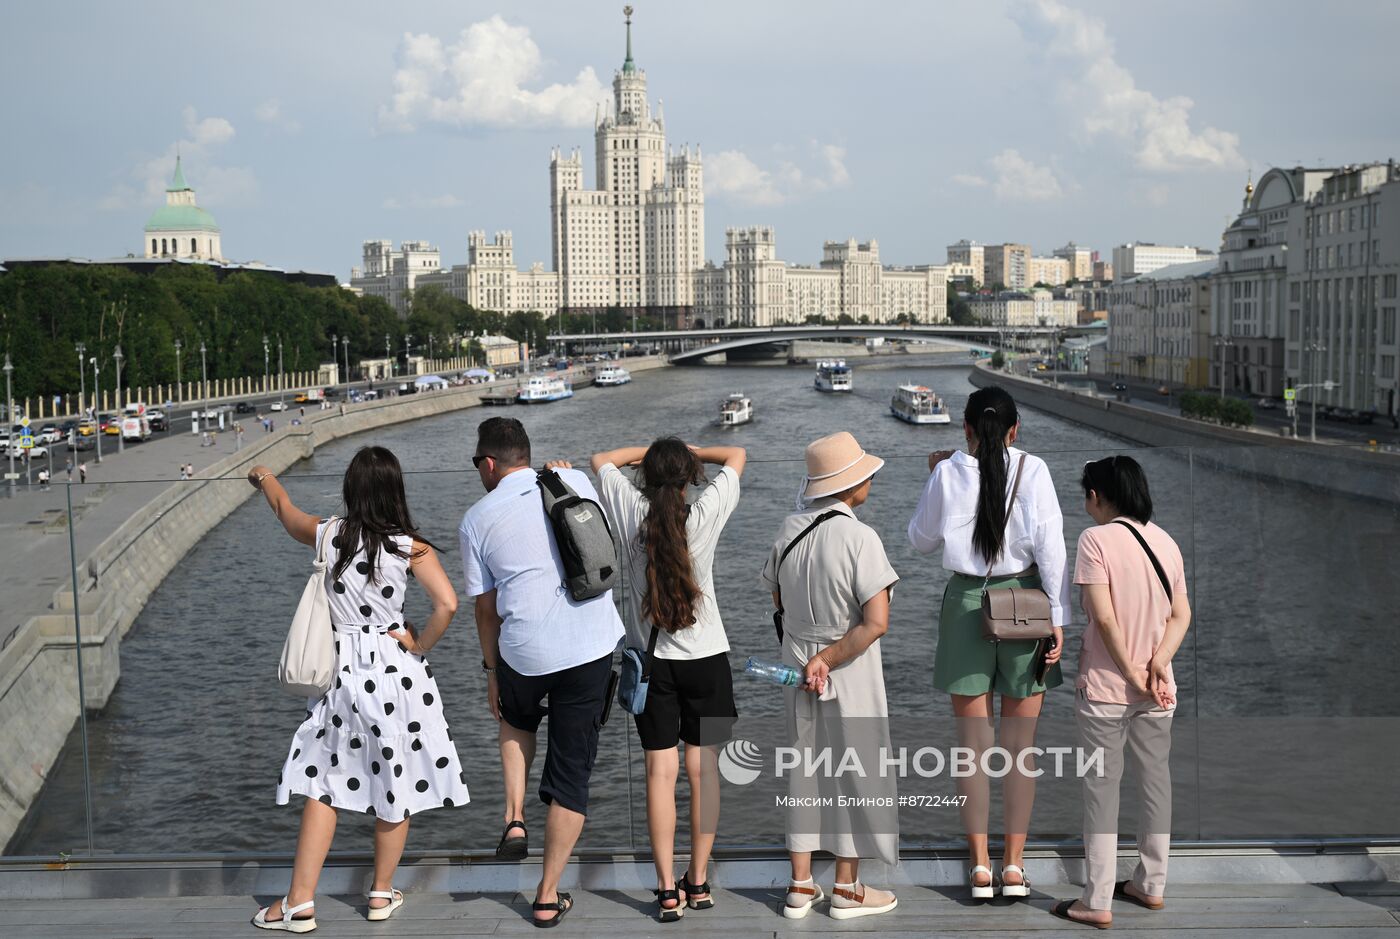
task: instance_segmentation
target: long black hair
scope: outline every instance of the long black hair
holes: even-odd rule
[[[432,545],[418,532],[408,509],[400,463],[391,451],[381,446],[368,446],[360,449],[350,462],[343,480],[342,493],[346,511],[340,531],[332,543],[340,552],[332,569],[332,579],[339,579],[362,546],[368,566],[367,578],[371,583],[376,581],[380,552],[407,559],[412,557],[393,540],[397,536],[409,536],[422,543]]]
[[[1081,476],[1081,485],[1086,497],[1091,491],[1097,493],[1100,499],[1114,507],[1121,514],[1146,525],[1154,512],[1146,475],[1139,463],[1130,456],[1116,455],[1110,457],[1086,463]]]
[[[686,500],[687,487],[705,482],[703,465],[697,455],[679,438],[672,436],[657,439],[650,445],[641,463],[637,482],[648,501],[648,510],[642,525],[641,540],[646,551],[647,563],[641,609],[647,621],[671,634],[696,623],[695,609],[702,595],[692,567],[686,524],[689,512]]]
[[[976,516],[972,540],[974,548],[991,564],[1000,554],[1003,547],[1007,517],[1008,456],[1005,438],[1019,420],[1017,408],[1010,394],[999,386],[991,385],[976,391],[968,398],[964,418],[974,437],[976,458],[979,466],[979,488]]]

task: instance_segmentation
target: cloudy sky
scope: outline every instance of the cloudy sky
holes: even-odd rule
[[[1400,3],[1188,0],[1151,6],[1092,0],[1008,0],[1004,2],[761,2],[635,3],[634,52],[654,102],[663,98],[668,140],[704,146],[708,257],[722,261],[725,226],[774,224],[782,258],[806,264],[819,258],[821,240],[877,237],[887,263],[940,262],[952,240],[1026,241],[1042,254],[1070,240],[1102,250],[1131,239],[1215,246],[1247,178],[1273,165],[1332,164],[1400,157],[1394,106],[1400,84],[1393,43],[1400,30]],[[217,215],[228,257],[347,275],[365,238],[426,239],[442,247],[445,265],[464,261],[469,230],[513,230],[519,266],[549,259],[548,159],[551,146],[582,147],[591,186],[593,116],[623,58],[621,3],[368,2],[110,3],[91,1],[11,5],[0,38],[0,257],[64,255],[104,257],[140,251],[141,226],[162,200],[178,146],[200,203]]]

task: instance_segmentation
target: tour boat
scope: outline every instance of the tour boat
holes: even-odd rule
[[[629,383],[631,379],[630,372],[621,366],[609,365],[598,370],[594,380],[595,385],[602,386],[616,386]]]
[[[558,377],[548,376],[536,376],[529,379],[528,383],[520,388],[517,393],[517,401],[522,404],[543,403],[569,398],[573,396],[572,385],[567,381]]]
[[[719,424],[726,426],[735,426],[747,423],[752,420],[754,413],[752,401],[741,393],[733,393],[721,402]]]
[[[950,424],[950,416],[943,400],[934,392],[926,386],[910,383],[906,383],[899,386],[890,404],[890,412],[899,419],[912,424]]]
[[[814,384],[817,390],[825,392],[853,392],[853,376],[852,369],[842,360],[824,360],[818,362]]]

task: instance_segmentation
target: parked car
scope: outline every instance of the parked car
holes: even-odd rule
[[[169,427],[168,417],[164,411],[159,409],[151,409],[147,411],[147,416],[152,431],[167,431]]]
[[[256,408],[247,402],[238,402],[234,409],[235,413],[240,414],[248,414],[256,412]]]

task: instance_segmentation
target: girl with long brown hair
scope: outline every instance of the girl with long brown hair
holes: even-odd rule
[[[689,909],[708,909],[714,905],[706,874],[718,818],[717,747],[728,740],[736,716],[726,634],[715,601],[711,569],[720,532],[739,501],[746,450],[730,446],[692,447],[675,437],[664,437],[645,447],[629,447],[596,454],[591,460],[603,506],[625,547],[630,585],[629,644],[643,649],[653,645],[651,675],[645,710],[634,719],[646,756],[648,826],[658,878],[658,917],[663,921],[677,920]],[[678,883],[674,879],[675,789],[679,773],[679,741],[685,741],[685,766],[691,789],[691,854],[689,867]],[[721,465],[714,479],[706,483],[703,465]],[[703,486],[697,499],[688,501],[689,488]],[[638,466],[631,480],[618,467]]]

